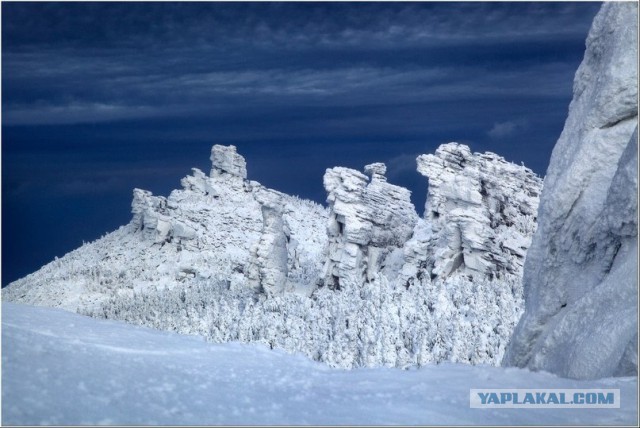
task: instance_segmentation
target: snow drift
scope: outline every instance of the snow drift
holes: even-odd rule
[[[300,355],[290,355],[258,345],[206,343],[200,338],[161,332],[113,321],[93,319],[57,309],[2,303],[2,338],[4,345],[2,357],[2,425],[313,425],[499,425],[514,426],[526,424],[575,425],[633,425],[637,420],[637,378],[623,378],[583,381],[563,379],[547,373],[534,373],[524,369],[446,364],[427,366],[417,370],[378,369],[335,370]],[[621,409],[469,409],[469,388],[620,388]]]
[[[637,2],[610,2],[603,5],[590,30],[585,57],[575,76],[573,97],[564,129],[554,149],[541,196],[537,230],[526,258],[524,277],[526,311],[517,328],[504,360],[505,364],[549,371],[564,376],[579,378],[594,378],[637,373],[637,193],[638,189],[637,152],[637,60]]]

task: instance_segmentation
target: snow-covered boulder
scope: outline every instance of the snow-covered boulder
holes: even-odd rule
[[[637,69],[638,5],[633,2],[605,2],[594,21],[587,40],[584,59],[575,76],[573,97],[564,129],[553,151],[541,197],[537,230],[527,256],[524,273],[526,311],[515,332],[504,360],[504,364],[548,371],[573,378],[596,378],[637,373],[637,179]]]
[[[181,184],[185,190],[206,195],[218,196],[215,190],[212,185],[211,180],[210,181],[203,171],[197,168],[192,168],[192,175],[184,177],[181,181]]]
[[[377,180],[386,181],[386,165],[380,162],[371,164],[365,166],[364,170],[366,175],[368,175],[373,181],[374,177]]]
[[[506,273],[519,275],[522,269],[524,258],[536,226],[535,219],[542,180],[526,167],[507,162],[501,157],[490,152],[473,154],[467,146],[456,143],[448,143],[440,146],[434,154],[420,155],[417,160],[418,171],[429,179],[428,195],[425,210],[425,219],[430,223],[432,231],[430,246],[433,250],[432,259],[426,267],[432,277],[445,278],[455,273],[481,278],[500,277]]]
[[[325,284],[336,289],[361,285],[365,281],[370,281],[382,269],[384,258],[394,248],[400,248],[411,236],[418,217],[410,200],[410,190],[388,183],[384,175],[386,169],[383,163],[375,163],[364,168],[370,177],[355,170],[342,167],[328,169],[324,176],[324,186],[328,194],[327,201],[329,205],[330,213],[327,231],[329,242],[328,253],[325,270]]]

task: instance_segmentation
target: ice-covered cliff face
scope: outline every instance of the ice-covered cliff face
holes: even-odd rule
[[[418,216],[410,199],[410,193],[407,189],[388,183],[385,177],[386,167],[381,162],[364,167],[369,177],[355,170],[339,167],[327,170],[324,179],[324,185],[328,195],[327,199],[330,211],[328,229],[329,243],[324,282],[331,288],[356,287],[365,282],[372,281],[384,267],[385,258],[395,249],[401,248],[412,235]]]
[[[291,241],[290,230],[283,217],[283,205],[284,195],[270,189],[262,189],[255,194],[256,200],[260,203],[263,221],[263,226],[260,238],[251,251],[251,258],[252,262],[247,273],[250,285],[270,296],[282,294],[286,291],[292,291],[288,280],[289,264],[294,268],[299,266],[296,252],[297,246],[297,241]]]
[[[532,234],[535,229],[539,194],[542,182],[531,170],[515,165],[492,153],[472,154],[468,147],[457,143],[441,145],[434,154],[422,155],[417,159],[418,171],[429,179],[428,197],[425,209],[425,217],[433,227],[432,246],[435,250],[429,264],[432,277],[446,277],[454,273],[466,274],[476,278],[502,276],[506,273],[517,274],[521,271]]]
[[[554,149],[541,197],[537,231],[526,258],[524,278],[526,310],[513,336],[504,363],[579,378],[593,378],[637,373],[637,159],[637,78],[638,8],[635,2],[610,2],[603,5],[590,30],[584,59],[575,76],[573,97],[564,129]]]
[[[210,176],[196,169],[181,181],[182,188],[165,197],[134,189],[131,223],[104,237],[78,249],[3,289],[3,298],[17,302],[60,307],[99,317],[114,318],[163,329],[206,336],[209,340],[258,342],[304,354],[337,367],[386,366],[405,367],[443,361],[495,364],[500,361],[522,308],[521,259],[535,226],[533,217],[541,182],[523,166],[515,166],[492,154],[472,154],[467,147],[453,143],[442,146],[434,155],[420,157],[420,170],[431,178],[430,198],[440,217],[428,213],[424,220],[417,215],[408,190],[387,182],[384,163],[365,165],[365,174],[341,166],[327,170],[324,179],[329,209],[284,194],[248,180],[246,162],[233,146],[212,146]],[[456,194],[461,183],[471,185],[467,199]],[[462,258],[456,269],[437,270],[437,266],[455,263]],[[471,269],[475,260],[481,260],[483,270]],[[450,233],[443,222],[448,221],[456,228]],[[461,156],[464,166],[450,159]]]

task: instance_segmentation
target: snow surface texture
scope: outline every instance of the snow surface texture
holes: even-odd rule
[[[142,328],[115,321],[96,320],[56,309],[2,303],[2,340],[5,345],[2,354],[2,425],[256,425],[260,424],[277,425],[508,425],[637,425],[637,378],[625,377],[587,381],[565,379],[546,373],[531,372],[526,369],[444,364],[412,370],[381,368],[374,369],[336,370],[298,355],[290,355],[255,345],[206,343],[201,339]],[[469,388],[620,388],[621,409],[470,409]]]
[[[438,163],[440,186],[430,186],[429,197],[444,201],[439,210],[454,223],[443,234],[441,222],[432,230],[432,218],[420,219],[410,201],[410,191],[387,182],[384,163],[366,165],[365,173],[342,167],[327,169],[324,179],[329,209],[281,193],[246,179],[246,163],[233,146],[213,146],[210,176],[196,169],[181,181],[183,188],[164,198],[136,188],[132,204],[132,223],[55,261],[3,290],[3,297],[10,301],[63,308],[98,317],[112,318],[188,334],[199,334],[217,342],[237,341],[265,343],[271,347],[304,354],[335,367],[408,367],[443,361],[500,364],[509,337],[522,312],[521,259],[535,228],[535,214],[541,182],[529,169],[508,163],[494,154],[472,154],[467,147],[453,143],[442,146],[430,160],[427,174],[433,174]],[[468,181],[475,198],[472,203],[445,190]],[[436,269],[447,258],[465,260],[446,270],[446,276]],[[449,165],[451,153],[461,153],[466,166]],[[486,217],[473,224],[470,219],[480,212]],[[521,196],[514,195],[514,189],[524,189]],[[476,252],[487,251],[486,261]],[[481,262],[484,270],[473,270]]]
[[[573,97],[565,127],[554,149],[541,197],[538,228],[527,256],[524,273],[526,311],[517,328],[505,359],[506,364],[553,372],[563,376],[586,379],[637,373],[637,193],[638,189],[637,152],[637,60],[637,3],[632,2],[604,3],[590,30],[585,57],[576,74]]]

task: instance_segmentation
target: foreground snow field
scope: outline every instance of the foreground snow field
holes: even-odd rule
[[[2,424],[7,425],[36,424],[191,424],[461,424],[573,424],[580,425],[625,424],[634,425],[637,421],[637,377],[581,381],[564,379],[545,373],[535,373],[523,369],[447,364],[428,366],[417,370],[377,369],[342,370],[329,368],[299,355],[292,355],[258,345],[208,343],[197,337],[177,335],[112,321],[98,320],[55,309],[2,303]],[[622,409],[469,409],[469,388],[620,388]]]

